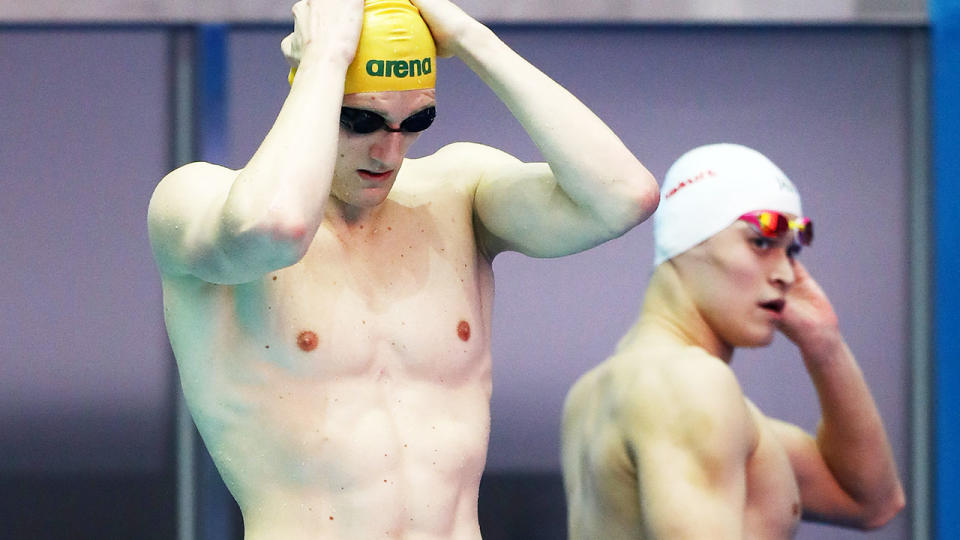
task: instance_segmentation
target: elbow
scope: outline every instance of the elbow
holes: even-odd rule
[[[245,222],[240,220],[224,220],[224,237],[229,240],[225,242],[232,252],[249,254],[260,261],[262,265],[275,269],[283,268],[295,264],[304,256],[313,239],[312,229],[307,221],[278,213],[259,219]]]
[[[640,221],[644,221],[651,216],[655,212],[659,205],[661,198],[658,184],[652,174],[644,170],[643,180],[640,183],[639,193],[636,198],[637,207],[640,209],[641,213]]]
[[[660,201],[660,195],[658,186],[653,176],[641,166],[641,170],[629,179],[621,182],[622,190],[620,200],[619,210],[608,215],[607,225],[613,236],[620,236],[649,218],[656,210]]]
[[[866,530],[873,530],[878,529],[884,526],[903,510],[906,504],[906,500],[905,495],[901,487],[897,485],[896,489],[888,496],[872,504],[867,512],[865,512],[864,518],[859,524],[861,529]]]
[[[307,221],[303,219],[290,218],[284,215],[280,216],[275,216],[264,224],[261,229],[262,234],[269,237],[271,242],[293,253],[298,253],[302,256],[306,251],[313,236],[308,234],[311,228]]]
[[[309,233],[313,230],[305,220],[283,218],[267,221],[256,234],[261,237],[264,244],[270,246],[268,250],[272,255],[273,261],[272,265],[281,268],[297,263],[306,253],[312,241],[314,235]]]
[[[271,230],[271,243],[274,247],[277,259],[277,267],[285,267],[294,264],[300,261],[306,253],[311,243],[313,235],[308,235],[309,228],[306,224],[300,223],[295,224],[286,224],[282,227],[276,227]]]

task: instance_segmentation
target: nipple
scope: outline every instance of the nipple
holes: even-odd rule
[[[468,322],[462,319],[457,326],[457,334],[460,339],[465,342],[469,340],[471,332],[470,326]]]
[[[297,345],[302,351],[307,352],[314,350],[318,344],[318,336],[312,331],[307,330],[300,333],[297,338]]]

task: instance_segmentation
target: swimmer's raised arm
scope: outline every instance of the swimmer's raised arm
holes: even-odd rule
[[[346,70],[355,53],[362,22],[363,0],[302,0],[294,5],[295,31],[282,42],[283,51],[292,65],[298,65],[298,74],[271,130],[246,166],[238,172],[205,163],[189,164],[171,173],[160,183],[151,200],[148,220],[152,245],[161,270],[168,275],[192,275],[213,283],[242,283],[295,263],[303,256],[322,220],[337,156],[340,106],[342,102]]]
[[[882,420],[858,364],[839,331],[837,318],[826,296],[798,260],[794,265],[796,278],[789,292],[780,329],[797,345],[817,392],[821,408],[821,420],[815,439],[797,427],[781,422],[772,422],[774,430],[788,452],[796,474],[806,517],[867,529],[882,526],[903,508],[905,499]]]
[[[496,93],[520,122],[545,157],[547,164],[503,163],[483,172],[476,194],[476,213],[488,238],[480,238],[490,255],[508,249],[543,257],[559,256],[583,250],[624,233],[653,213],[660,198],[656,182],[647,170],[606,125],[573,95],[514,52],[488,29],[447,0],[411,0],[420,10],[432,32],[440,55],[459,57]]]

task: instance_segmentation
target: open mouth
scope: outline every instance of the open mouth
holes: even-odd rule
[[[766,310],[779,314],[783,311],[786,302],[782,299],[778,299],[759,303],[760,307]]]

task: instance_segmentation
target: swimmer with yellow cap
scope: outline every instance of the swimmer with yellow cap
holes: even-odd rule
[[[429,29],[421,17],[418,9],[407,0],[366,0],[364,5],[363,24],[355,56],[346,73],[344,94],[354,93],[427,89],[435,87],[436,47]],[[295,65],[290,69],[288,81],[292,85],[297,69]]]
[[[507,250],[538,257],[558,257],[591,248],[621,235],[654,212],[657,191],[654,178],[608,126],[573,95],[511,49],[488,28],[448,0],[300,0],[293,6],[294,30],[280,45],[293,70],[291,86],[272,126],[251,158],[240,171],[209,163],[189,163],[166,176],[150,203],[150,234],[163,279],[166,320],[188,406],[209,452],[242,513],[246,538],[449,538],[479,540],[478,493],[490,439],[491,343],[494,257]],[[426,156],[407,159],[408,150],[435,117],[437,57],[460,59],[503,103],[542,154],[544,160],[529,162],[482,143],[453,142]],[[484,122],[478,127],[498,136],[504,126]],[[469,97],[460,107],[476,107]]]

